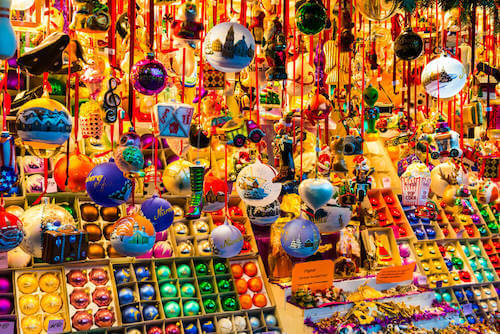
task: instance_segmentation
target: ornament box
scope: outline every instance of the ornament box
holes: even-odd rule
[[[395,237],[394,236],[393,229],[388,227],[378,227],[374,228],[371,228],[361,231],[361,234],[366,251],[368,256],[372,262],[375,270],[390,266],[401,265],[402,263]],[[379,246],[375,245],[378,239]]]

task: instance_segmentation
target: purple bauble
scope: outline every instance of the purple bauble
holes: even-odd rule
[[[7,88],[13,90],[17,90],[18,88],[18,83],[19,85],[19,89],[21,90],[25,90],[25,78],[24,74],[21,73],[19,77],[18,78],[18,74],[14,71],[8,71],[7,84]]]
[[[120,146],[132,146],[141,147],[141,137],[137,134],[133,128],[130,128],[129,131],[121,135],[119,143]]]
[[[176,161],[180,160],[180,157],[176,155],[173,155],[171,156],[167,158],[166,157],[166,161],[167,165],[168,165]]]
[[[97,204],[104,207],[114,207],[125,203],[131,195],[133,185],[132,181],[125,177],[121,171],[114,162],[108,162],[95,166],[86,178],[86,190],[91,199]]]
[[[8,278],[4,277],[0,277],[0,293],[7,293],[11,292],[11,282]]]
[[[154,95],[160,93],[165,88],[167,81],[167,72],[163,64],[156,60],[154,58],[152,54],[148,54],[148,57],[138,62],[133,66],[131,76],[132,83],[135,89],[140,93],[146,95]]]
[[[141,211],[143,215],[149,220],[150,220],[154,227],[156,232],[165,231],[173,222],[174,216],[174,212],[170,203],[166,200],[162,198],[155,194],[149,199],[143,202],[141,206]]]
[[[320,233],[318,227],[310,221],[301,217],[289,221],[284,227],[281,237],[281,244],[284,250],[290,255],[294,257],[301,258],[309,257],[315,253],[319,247],[320,241]]]
[[[212,246],[214,255],[225,258],[229,258],[235,256],[239,254],[243,246],[244,241],[243,236],[239,229],[234,226],[229,224],[227,220],[223,224],[217,227],[211,232],[210,237],[210,242]]]
[[[410,256],[411,255],[410,250],[410,248],[408,244],[400,244],[399,247],[399,252],[401,257],[406,258]]]
[[[173,253],[173,251],[171,245],[168,241],[159,241],[158,243],[157,241],[153,248],[153,254],[155,258],[165,258],[172,257]]]
[[[152,134],[148,133],[147,134],[143,134],[140,138],[141,142],[141,148],[144,149],[153,149],[154,137]],[[159,145],[159,144],[160,143],[156,144]]]
[[[12,310],[13,306],[13,305],[10,299],[3,297],[1,298],[0,299],[0,315],[3,315],[10,314]]]

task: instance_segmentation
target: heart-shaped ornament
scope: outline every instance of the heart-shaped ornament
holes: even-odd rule
[[[299,194],[303,201],[311,208],[315,211],[327,203],[332,197],[334,193],[334,187],[328,180],[324,179],[316,179],[307,179],[301,182],[298,189]]]

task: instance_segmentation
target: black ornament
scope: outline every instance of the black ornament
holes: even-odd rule
[[[421,37],[410,28],[406,28],[396,39],[394,43],[394,51],[397,57],[403,60],[407,60],[408,61],[416,59],[422,54],[423,48],[423,41]]]

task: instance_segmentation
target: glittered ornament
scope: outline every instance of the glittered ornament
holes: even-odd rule
[[[460,61],[447,55],[442,55],[428,63],[424,68],[421,75],[421,81],[427,93],[433,97],[443,99],[451,98],[460,92],[466,83],[467,77],[464,66]]]
[[[56,321],[59,322],[59,320],[62,324],[62,328],[65,328],[65,318],[60,314],[51,314],[44,316],[43,326],[45,331],[47,332],[49,327],[49,323],[53,324],[52,323],[52,321]]]
[[[160,93],[165,87],[167,83],[167,72],[163,64],[156,60],[154,58],[153,54],[148,54],[147,58],[136,63],[133,67],[131,73],[131,81],[134,88],[140,93],[146,95],[154,95]]]
[[[132,290],[130,288],[126,287],[118,290],[118,296],[120,304],[125,304],[132,303],[134,300],[134,294]]]
[[[174,217],[174,213],[171,204],[166,200],[162,198],[155,194],[149,199],[148,199],[141,204],[141,212],[146,218],[150,220],[154,227],[156,232],[160,232],[166,230],[172,224]]]
[[[16,165],[16,158],[14,138],[8,131],[3,131],[0,136],[0,153],[1,151],[0,160],[0,192],[5,193],[10,193],[17,184],[19,180],[18,169]]]
[[[406,28],[396,39],[394,43],[394,52],[398,58],[408,61],[417,59],[422,53],[424,44],[422,38],[410,28]]]
[[[155,291],[154,287],[150,284],[144,284],[139,287],[139,291],[141,300],[151,300],[155,298]]]
[[[89,157],[77,152],[72,152],[69,157],[69,168],[67,165],[67,157],[63,156],[56,162],[54,169],[54,178],[58,187],[61,191],[74,192],[81,192],[85,191],[85,182],[87,177],[95,165]]]
[[[181,332],[180,328],[176,324],[172,323],[165,326],[165,333],[168,334],[180,334]]]
[[[44,294],[40,301],[40,304],[43,311],[52,314],[57,312],[62,308],[63,302],[62,297],[58,294],[53,293]]]
[[[16,123],[17,133],[30,153],[41,158],[48,158],[54,155],[61,149],[63,144],[68,140],[72,129],[72,123],[71,118],[66,108],[60,103],[47,97],[43,97],[36,99],[30,100],[22,106],[17,114]]]
[[[113,207],[125,203],[131,195],[133,185],[131,180],[125,177],[120,169],[116,165],[114,162],[108,162],[95,166],[86,178],[86,190],[91,199],[97,204],[106,207]]]
[[[93,283],[94,285],[98,286],[105,285],[109,280],[108,273],[105,269],[101,268],[94,268],[90,271],[89,276],[89,281]]]

